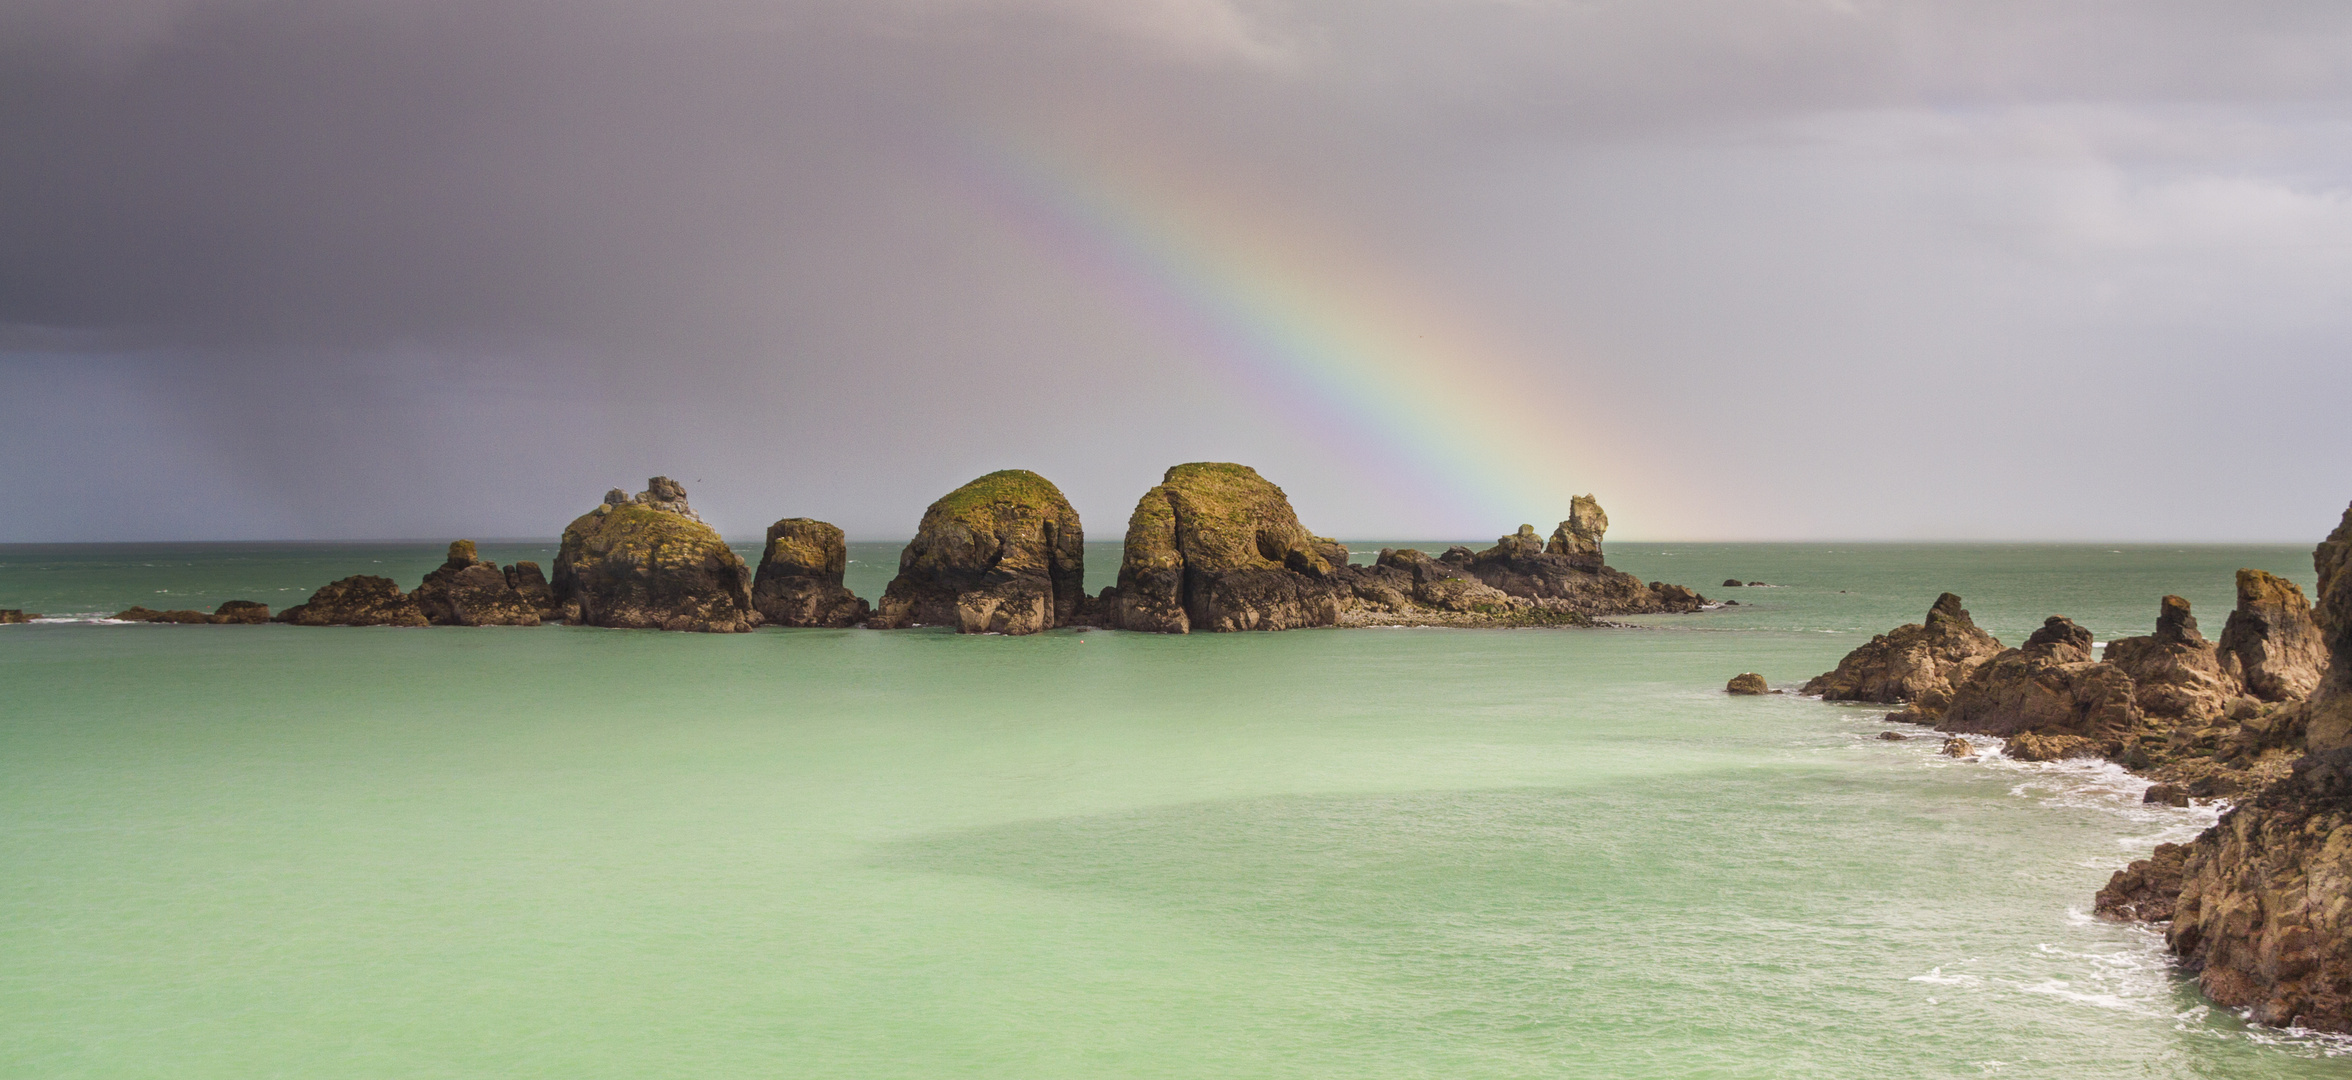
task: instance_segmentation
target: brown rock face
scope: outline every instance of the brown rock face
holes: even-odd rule
[[[773,523],[766,532],[766,546],[751,589],[753,603],[769,624],[791,627],[851,627],[866,621],[870,613],[869,604],[842,585],[847,564],[845,533],[834,525],[806,518],[786,518]]]
[[[1908,624],[1880,636],[1850,652],[1834,670],[1810,680],[1800,691],[1828,699],[1885,703],[1924,702],[1937,705],[1951,694],[1955,677],[1964,677],[1970,668],[2001,651],[2001,642],[1976,627],[1956,594],[1944,593],[1934,602],[1923,624]]]
[[[0,624],[23,624],[35,619],[42,617],[39,613],[28,613],[20,609],[0,609]]]
[[[928,507],[915,538],[902,552],[899,573],[887,588],[871,625],[888,628],[922,625],[953,625],[962,633],[1030,634],[1074,622],[1083,604],[1083,531],[1078,516],[1057,487],[1038,474],[1024,470],[1002,470],[973,480]]]
[[[2341,1032],[2352,1030],[2352,880],[2352,750],[2335,749],[2296,761],[2291,775],[2228,814],[2190,846],[2167,943],[2197,975],[2206,994],[2225,1007],[2248,1007],[2255,1022]]]
[[[2006,650],[1978,664],[1951,693],[1939,730],[2011,737],[2021,732],[2078,736],[2095,742],[2120,738],[2138,729],[2141,719],[2133,680],[2121,668],[2089,660],[2090,633],[2064,617],[2053,616],[2018,649]]]
[[[656,476],[647,491],[632,498],[608,494],[605,504],[573,521],[564,532],[551,583],[556,600],[575,622],[594,626],[712,632],[742,632],[755,628],[761,618],[751,604],[748,569],[713,529],[682,509],[685,491],[673,481]]]
[[[2352,745],[2352,508],[2348,508],[2341,523],[2314,551],[2314,565],[2319,577],[2314,598],[2314,617],[2331,659],[2310,700],[2308,744],[2313,752]]]
[[[2145,715],[2170,720],[2210,721],[2222,716],[2229,701],[2240,693],[2238,681],[2224,672],[2217,649],[2200,634],[2186,599],[2170,595],[2163,597],[2155,635],[2125,638],[2108,643],[2102,658],[2125,672],[2135,684],[2135,701]]]
[[[360,574],[333,582],[314,593],[306,603],[287,608],[276,616],[276,622],[305,626],[424,626],[429,624],[422,610],[389,578]]]
[[[1733,677],[1726,686],[1726,692],[1733,695],[1764,695],[1769,693],[1768,682],[1758,673],[1742,673]]]
[[[2007,740],[2003,748],[2003,755],[2016,760],[2035,762],[2055,761],[2070,758],[2095,758],[2101,756],[2101,745],[2083,737],[2072,735],[2044,735],[2029,731],[2018,733]]]
[[[508,586],[538,613],[543,623],[561,620],[561,606],[557,603],[552,588],[536,561],[520,560],[505,567],[503,573]]]
[[[450,543],[445,564],[428,573],[411,598],[433,625],[477,626],[494,625],[538,626],[542,622],[538,609],[515,590],[496,564],[480,559],[473,540],[460,540]]]
[[[2295,584],[2261,570],[2239,569],[2236,576],[2237,605],[2226,623],[2218,645],[2223,672],[2238,679],[2249,693],[2265,701],[2285,701],[2307,696],[2316,689],[2327,666],[2327,650],[2307,599]]]
[[[2094,913],[2100,917],[2120,921],[2163,922],[2174,918],[2176,901],[2180,892],[2188,849],[2183,845],[2166,843],[2157,845],[2150,858],[2135,861],[2112,876],[2110,881],[2094,898]]]
[[[1608,517],[1591,494],[1572,497],[1570,518],[1559,523],[1545,549],[1546,553],[1569,558],[1574,565],[1587,570],[1598,569],[1604,565],[1601,543],[1608,526]]]

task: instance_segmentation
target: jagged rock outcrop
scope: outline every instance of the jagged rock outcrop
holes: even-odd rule
[[[1764,695],[1769,693],[1769,687],[1764,677],[1756,673],[1742,673],[1734,676],[1727,684],[1726,692],[1733,695]]]
[[[2267,702],[2289,701],[2307,696],[2317,687],[2327,665],[2327,652],[2308,600],[2297,585],[2262,570],[2240,569],[2236,576],[2236,605],[2217,644],[2224,673],[2240,682],[2247,692]]]
[[[2337,528],[2314,550],[2314,564],[2318,579],[2313,601],[2313,614],[2331,661],[2309,700],[2307,735],[2309,749],[2315,752],[2352,745],[2352,508],[2348,508]]]
[[[962,633],[1029,634],[1075,622],[1085,599],[1083,588],[1083,532],[1079,517],[1055,484],[1028,470],[1002,470],[975,479],[933,503],[924,513],[917,536],[902,552],[899,573],[888,586],[870,625],[886,628],[926,625],[954,626]]]
[[[2167,944],[2197,976],[2205,993],[2223,1006],[2248,1008],[2255,1022],[2352,1032],[2352,749],[2334,749],[2296,761],[2289,777],[2267,788],[2250,803],[2233,809],[2189,846]]]
[[[2103,745],[2138,731],[2143,716],[2136,702],[2134,681],[2122,669],[2090,659],[2091,633],[2062,616],[2051,616],[2020,648],[2005,650],[1975,665],[1953,690],[1937,726],[1939,730],[2009,737],[2024,733],[2077,736]]]
[[[155,610],[136,605],[109,617],[118,621],[179,624],[262,624],[270,621],[269,607],[256,602],[233,600],[224,603],[211,613],[189,609]]]
[[[1645,584],[1633,576],[1603,565],[1601,543],[1608,519],[1590,495],[1574,498],[1570,519],[1560,523],[1548,544],[1538,537],[1533,525],[1522,525],[1515,533],[1500,537],[1495,546],[1477,553],[1461,547],[1451,549],[1439,560],[1458,567],[1505,595],[1536,601],[1564,601],[1563,607],[1589,615],[1600,615],[1699,611],[1706,603],[1703,596],[1685,587],[1659,582]]]
[[[1153,632],[1278,630],[1338,624],[1343,598],[1354,596],[1353,582],[1334,572],[1346,563],[1346,549],[1306,531],[1282,490],[1248,467],[1229,463],[1189,463],[1168,469],[1161,484],[1145,493],[1131,516],[1117,585],[1103,595],[1106,621],[1117,628]]]
[[[403,592],[392,579],[371,575],[357,575],[332,582],[318,590],[305,603],[284,609],[274,618],[276,622],[302,626],[427,626],[428,620],[409,595]]]
[[[2187,600],[2170,594],[2162,598],[2155,634],[2111,640],[2102,654],[2104,660],[2128,674],[2135,685],[2135,700],[2143,714],[2168,720],[2206,722],[2221,717],[2231,699],[2239,695],[2242,685],[2224,671],[2217,648],[2200,634]]]
[[[2188,847],[2179,844],[2166,843],[2158,845],[2148,859],[2138,860],[2116,873],[2094,898],[2094,915],[2121,921],[2160,922],[2174,919],[2176,902],[2181,890]],[[2178,804],[2157,800],[2165,804],[2186,806],[2185,794]]]
[[[514,589],[495,563],[480,559],[474,541],[461,539],[450,543],[444,565],[428,573],[410,597],[433,625],[478,626],[498,625],[539,626],[542,620],[539,609]]]
[[[843,586],[847,560],[845,533],[835,525],[807,518],[786,518],[773,523],[766,532],[766,546],[752,586],[752,602],[769,624],[788,627],[852,627],[866,621],[871,612],[868,603]]]
[[[1570,517],[1558,524],[1545,549],[1546,553],[1567,558],[1574,567],[1587,570],[1597,570],[1605,565],[1601,545],[1608,526],[1608,518],[1593,495],[1587,494],[1572,497]]]
[[[1958,595],[1946,592],[1937,598],[1922,624],[1908,624],[1876,637],[1843,657],[1836,669],[1808,681],[1800,692],[1834,700],[1888,703],[1920,702],[1935,709],[1952,695],[1955,680],[1964,679],[1972,668],[2003,650],[1998,639],[1976,627]]]
[[[749,570],[715,531],[686,508],[683,487],[663,477],[654,477],[647,490],[632,498],[613,491],[602,505],[574,520],[564,531],[551,585],[557,602],[562,605],[568,621],[595,626],[713,632],[747,632],[761,621],[749,598]]]
[[[537,562],[529,560],[519,560],[503,568],[503,575],[508,586],[539,615],[542,622],[553,622],[562,620],[562,606],[557,602],[552,588]]]

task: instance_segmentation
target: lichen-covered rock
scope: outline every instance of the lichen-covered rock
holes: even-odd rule
[[[1155,632],[1277,630],[1338,624],[1343,596],[1353,596],[1352,582],[1338,578],[1329,555],[1335,546],[1304,529],[1283,491],[1248,467],[1229,463],[1190,463],[1169,468],[1162,481],[1143,496],[1130,518],[1120,573],[1108,620],[1121,629]]]
[[[476,626],[500,625],[537,626],[542,622],[538,607],[522,596],[495,564],[481,559],[472,540],[460,540],[450,543],[444,565],[428,573],[411,597],[433,625]]]
[[[1055,484],[1028,470],[1002,470],[975,479],[933,503],[924,514],[916,537],[902,551],[899,573],[887,587],[871,626],[889,628],[925,625],[955,626],[962,633],[1029,634],[1075,622],[1083,602],[1083,532],[1079,517]]]
[[[2224,671],[2217,649],[2200,634],[2187,600],[2167,594],[2162,600],[2155,634],[2110,641],[2101,657],[2130,675],[2135,685],[2135,700],[2144,715],[2169,720],[2209,721],[2221,716],[2229,702],[2240,694],[2241,685]]]
[[[2074,735],[2094,742],[2117,741],[2138,730],[2143,716],[2137,704],[2134,681],[2120,668],[2090,660],[2091,634],[2065,617],[2052,616],[2018,649],[2007,650],[1976,664],[1952,691],[1938,726],[1940,730],[2011,737],[2023,732],[2044,735]]]
[[[2291,775],[2230,812],[2189,847],[2167,942],[2198,979],[2206,994],[2223,1006],[2247,1008],[2255,1022],[2352,1032],[2352,748],[2312,754],[2294,764]]]
[[[1952,693],[1955,679],[1966,677],[1967,671],[2003,649],[1998,639],[1976,627],[1958,595],[1946,592],[1937,598],[1922,624],[1907,624],[1877,637],[1848,653],[1835,669],[1808,681],[1801,691],[1828,699],[1894,704],[1916,702],[1938,705]]]
[[[2240,569],[2236,575],[2236,608],[2229,616],[2217,646],[2224,672],[2239,681],[2249,693],[2265,701],[2278,702],[2305,697],[2315,690],[2327,666],[2327,652],[2308,600],[2295,584],[2259,569]]]
[[[1726,692],[1733,695],[1764,695],[1769,693],[1769,687],[1764,677],[1756,673],[1742,673],[1734,676],[1727,684]]]
[[[519,560],[503,568],[503,575],[509,587],[540,616],[541,622],[554,622],[562,618],[562,606],[557,602],[552,588],[539,565],[532,560]]]
[[[753,603],[769,624],[778,626],[846,628],[865,622],[870,614],[869,604],[843,585],[847,561],[845,533],[835,525],[807,518],[786,518],[773,523],[766,532],[766,545],[751,588]]]
[[[686,494],[676,483],[657,476],[639,496],[606,503],[574,520],[564,531],[551,585],[556,599],[575,622],[594,626],[712,632],[739,632],[753,629],[761,619],[751,603],[748,568],[713,529],[682,509]]]
[[[2174,917],[2176,901],[2181,889],[2188,849],[2182,844],[2164,843],[2157,846],[2149,858],[2137,860],[2115,873],[2094,899],[2094,915],[2119,921],[2157,922],[2169,921]],[[2187,805],[2185,797],[2178,805]]]
[[[276,616],[275,622],[303,626],[427,626],[429,621],[412,599],[391,579],[370,575],[357,575],[332,582],[318,590],[305,603],[285,609]]]
[[[1546,553],[1564,557],[1577,567],[1589,570],[1601,568],[1604,562],[1601,544],[1608,525],[1608,518],[1593,496],[1589,494],[1572,497],[1570,517],[1558,524],[1545,549]]]

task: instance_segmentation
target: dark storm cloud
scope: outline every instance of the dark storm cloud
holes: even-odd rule
[[[2329,465],[2352,447],[2326,406],[2346,400],[2352,222],[2346,191],[2352,11],[2327,3],[1290,3],[912,0],[878,3],[154,0],[113,4],[21,3],[0,16],[0,446],[34,478],[40,515],[12,517],[0,537],[545,534],[608,486],[671,471],[735,534],[785,513],[819,513],[866,535],[904,534],[926,500],[982,468],[1029,464],[1061,480],[1103,536],[1164,464],[1205,456],[1257,460],[1328,530],[1482,532],[1509,526],[1417,508],[1362,464],[1285,427],[1282,412],[1226,390],[977,219],[941,164],[970,133],[1015,130],[1085,143],[1108,132],[1352,231],[1422,277],[1450,284],[1511,336],[1606,362],[1604,411],[1677,420],[1622,473],[1593,456],[1578,465],[1629,533],[1700,535],[2302,536],[2352,493]],[[2263,393],[2264,464],[2231,463],[2232,400]],[[2154,508],[2220,491],[2228,511],[2184,521]],[[2159,469],[2133,465],[2155,444],[2194,449]]]

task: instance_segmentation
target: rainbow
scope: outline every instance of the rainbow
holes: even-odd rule
[[[1533,370],[1435,302],[1437,292],[1382,278],[1378,260],[1352,255],[1290,221],[1195,185],[1178,192],[1097,162],[1084,164],[1028,143],[972,137],[960,157],[963,188],[1032,248],[1092,288],[1178,352],[1280,404],[1287,419],[1386,477],[1405,469],[1434,519],[1492,528],[1564,517],[1572,495],[1594,485],[1568,461],[1579,441],[1564,403],[1543,400]]]

